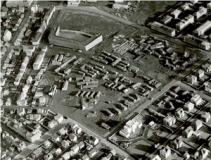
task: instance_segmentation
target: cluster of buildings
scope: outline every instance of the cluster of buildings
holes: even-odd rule
[[[1,132],[1,146],[3,146],[3,149],[1,151],[1,159],[4,160],[10,160],[17,154],[24,150],[27,146],[27,144],[25,142],[10,134],[6,131],[2,131],[4,132]]]
[[[45,46],[41,49],[41,53],[37,55],[37,56],[33,64],[33,69],[35,70],[39,70],[37,74],[33,80],[32,76],[28,76],[26,80],[26,82],[23,87],[22,90],[21,94],[18,97],[17,101],[17,105],[22,106],[26,106],[28,103],[29,96],[28,95],[29,90],[31,90],[34,94],[36,91],[38,86],[44,72],[45,72],[46,69],[47,68],[42,66],[42,69],[41,66],[42,65],[44,58],[45,54],[47,50],[47,47]],[[14,83],[17,86],[19,86],[22,78],[28,66],[29,61],[31,57],[30,57],[26,55],[24,59],[23,60],[20,70],[20,71],[16,77]],[[40,105],[44,105],[46,101],[45,97],[43,97],[43,94],[39,94],[39,96],[36,95],[38,94],[35,94],[34,97],[36,100],[38,97],[39,101]],[[31,85],[33,84],[33,86],[31,89]]]
[[[88,77],[88,80],[83,79],[82,81],[77,81],[76,83],[77,87],[79,87],[81,89],[92,89],[98,87],[98,81],[96,80],[94,80],[90,78],[90,80]]]
[[[95,57],[93,55],[92,59],[98,62],[108,65],[108,64],[115,68],[124,72],[126,72],[129,68],[130,64],[126,61],[117,56],[106,51],[103,51],[99,56]]]
[[[79,90],[81,91],[77,91],[75,95],[76,97],[80,97],[84,98],[85,97],[91,99],[96,98],[100,98],[102,95],[103,94],[99,91],[95,92],[97,91],[83,91]]]
[[[210,94],[211,94],[211,84],[210,79],[211,73],[210,75],[211,71],[211,64],[210,60],[208,60],[206,61],[190,74],[186,76],[183,80],[183,81],[192,87],[194,87],[196,89],[200,89],[204,90],[205,93]]]
[[[151,54],[163,60],[164,62],[164,66],[173,70],[180,70],[184,69],[189,65],[190,65],[196,61],[196,55],[191,54],[185,51],[182,55],[182,53],[180,54],[175,51],[174,50],[169,44],[169,42],[165,40],[159,40],[154,37],[150,36],[146,35],[148,36],[142,36],[139,38],[137,38],[137,43],[139,44],[139,48],[134,51],[135,52],[138,54],[141,50],[142,51],[145,53]]]
[[[23,20],[25,17],[25,11],[24,7],[18,6],[20,7],[12,8],[7,8],[3,7],[1,11],[2,27],[2,31],[4,31],[4,34],[2,34],[2,43],[6,42],[5,43],[5,44],[11,41],[13,38],[16,32],[23,21]]]
[[[44,33],[47,27],[52,16],[56,9],[55,10],[55,6],[52,6],[47,13],[46,12],[42,22],[41,23],[40,27],[39,28],[36,33],[35,37],[31,40],[32,45],[39,45],[39,44]]]
[[[114,51],[122,55],[127,52],[127,51],[136,49],[138,46],[138,45],[131,40],[126,40],[125,42],[118,46],[113,49]]]
[[[69,57],[68,58],[66,54],[66,56],[60,55],[57,54],[52,61],[52,65],[54,65],[59,66],[53,71],[59,75],[61,75],[63,77],[68,76],[71,72],[73,67],[74,66],[78,64],[79,64],[79,58],[78,60],[76,56]],[[73,66],[71,66],[69,66],[71,62],[73,62]]]
[[[125,76],[119,76],[115,78],[112,78],[108,76],[109,81],[108,79],[104,84],[106,88],[111,89],[109,90],[119,91],[128,95],[125,96],[121,99],[119,99],[119,103],[114,107],[105,110],[110,117],[114,115],[115,114],[119,115],[124,111],[125,111],[129,108],[134,107],[137,102],[140,102],[141,99],[140,96],[144,97],[148,97],[152,91],[161,87],[162,84],[156,80],[152,78],[145,76],[142,77],[143,81],[143,83],[139,82],[132,82],[134,81],[130,78]]]
[[[108,160],[112,158],[114,156],[118,156],[115,150],[111,149],[104,148],[102,144],[99,139],[94,136],[90,135],[83,131],[82,130],[78,125],[71,124],[67,124],[62,127],[55,133],[53,134],[51,138],[47,139],[43,142],[41,146],[40,146],[31,153],[28,157],[35,159],[40,158],[38,159],[51,160],[57,158],[57,159],[62,160],[66,160],[73,159],[76,157],[80,158],[82,160],[89,160],[95,158],[99,158],[103,160]],[[108,150],[108,153],[102,153],[101,150],[102,149]]]
[[[130,1],[131,2],[123,1],[115,1],[117,2],[114,1],[113,5],[112,3],[112,8],[116,10],[114,11],[118,11],[116,12],[120,11],[118,10],[123,11],[121,10],[126,11],[130,13],[131,12],[136,12],[136,6],[139,1],[134,2]]]
[[[44,46],[41,50],[41,51],[37,56],[33,64],[33,69],[35,70],[39,70],[40,69],[44,59],[46,53],[48,49],[47,46]]]
[[[177,5],[177,8],[170,12],[168,12],[157,21],[150,23],[150,25],[152,29],[160,32],[169,36],[174,37],[180,34],[185,30],[187,30],[188,34],[184,34],[183,37],[183,41],[203,49],[206,50],[210,50],[211,48],[211,43],[209,42],[210,36],[205,33],[211,29],[211,23],[209,19],[210,18],[205,18],[210,16],[211,6],[211,2],[203,2],[206,4],[201,4],[189,2],[185,2],[180,5]],[[184,17],[185,13],[187,15]],[[194,29],[192,32],[192,28]],[[193,10],[193,13],[189,13],[192,12]],[[186,29],[189,28],[188,30]]]
[[[84,76],[88,76],[92,78],[96,78],[98,76],[96,75],[105,74],[109,73],[104,69],[104,66],[98,67],[100,66],[94,66],[91,64],[84,64],[80,67],[80,71],[79,69],[78,73]],[[98,82],[95,83],[94,81],[95,85],[96,83],[96,87],[98,86]]]
[[[149,121],[145,119],[147,123],[149,122],[148,126],[154,129],[156,124],[163,123],[164,128],[168,128],[170,132],[169,135],[175,134],[175,138],[169,141],[167,144],[155,147],[158,150],[154,156],[150,155],[150,159],[156,160],[176,158],[174,153],[176,152],[177,156],[187,159],[193,158],[196,159],[205,159],[210,157],[209,143],[210,133],[208,135],[207,132],[210,128],[210,124],[211,118],[210,111],[209,113],[210,108],[205,106],[207,103],[200,95],[187,90],[183,89],[179,86],[174,86],[161,97],[153,104],[156,107],[148,108],[147,110],[150,116]],[[197,116],[194,115],[189,113],[197,113]],[[158,117],[153,121],[153,116]],[[177,134],[180,130],[182,134]],[[156,128],[156,132],[160,129]],[[157,133],[158,135],[162,133]],[[160,121],[159,123],[156,121]]]
[[[33,31],[28,28],[31,27],[31,22],[35,24],[36,18],[35,16],[40,10],[36,4],[32,4],[31,6],[32,1],[28,0],[26,1],[18,1],[17,3],[14,1],[7,1],[6,4],[7,6],[7,3],[13,7],[12,10],[14,13],[19,12],[21,13],[19,18],[15,24],[14,22],[15,27],[10,28],[15,32],[12,36],[13,37],[12,41],[15,46],[19,46],[23,41],[24,38],[29,38],[32,32]],[[43,20],[40,26],[36,32],[35,37],[34,36],[31,40],[32,45],[38,45],[40,42],[41,38],[43,35],[55,10],[55,6],[52,6],[48,11],[43,18]],[[10,34],[8,31],[6,34],[5,32],[6,40],[12,39],[10,38]],[[24,7],[28,7],[31,9],[26,9],[26,12]],[[5,24],[6,27],[9,27],[9,24]],[[20,7],[18,8],[13,8],[15,7]],[[7,21],[10,22],[10,19]],[[11,17],[10,15],[9,18]]]
[[[42,127],[40,123],[40,122],[48,113],[48,111],[43,109],[37,109],[35,113],[32,112],[32,109],[28,109],[22,108],[18,107],[20,108],[10,110],[10,111],[4,113],[1,118],[2,118],[2,123],[21,136],[30,142],[34,142],[39,139],[41,138],[41,137],[45,132]]]

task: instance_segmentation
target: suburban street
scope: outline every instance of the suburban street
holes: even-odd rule
[[[91,130],[70,118],[66,119],[68,120],[65,120],[60,124],[56,126],[56,127],[45,134],[41,138],[39,141],[36,141],[30,145],[22,152],[15,157],[15,160],[19,160],[24,157],[26,157],[37,148],[45,141],[51,137],[52,137],[52,135],[59,131],[61,128],[67,124],[73,123],[71,124],[76,124],[80,127],[81,127],[84,132],[95,137],[99,138],[101,142],[105,144],[107,146],[111,148],[116,150],[117,153],[128,158],[129,160],[133,160],[133,158],[125,152],[113,144],[108,141],[104,138],[97,134]]]
[[[39,141],[36,141],[28,146],[27,147],[26,149],[15,157],[14,160],[20,160],[22,158],[26,157],[37,148],[42,145],[43,142],[47,140],[51,137],[52,137],[52,135],[59,131],[62,127],[66,125],[67,123],[66,121],[62,121],[64,122],[58,125],[52,130],[51,130],[42,136]]]

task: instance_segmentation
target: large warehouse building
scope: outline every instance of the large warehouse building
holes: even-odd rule
[[[51,32],[48,38],[50,44],[57,45],[57,46],[61,46],[69,48],[78,49],[87,51],[89,50],[98,44],[103,41],[102,35],[92,35],[84,32],[72,30],[62,29],[61,30],[59,25],[57,28],[58,29],[51,29]]]

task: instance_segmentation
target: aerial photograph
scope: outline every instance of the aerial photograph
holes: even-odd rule
[[[1,46],[0,57],[1,61],[0,78],[0,143],[0,160],[6,160],[211,160],[211,0],[189,0],[185,1],[167,0],[59,0],[1,0]]]

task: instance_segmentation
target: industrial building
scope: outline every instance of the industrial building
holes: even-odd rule
[[[173,37],[176,35],[176,30],[170,27],[164,25],[160,23],[155,21],[156,22],[152,22],[151,24],[151,28],[154,30],[158,31],[162,33],[170,36]]]
[[[93,35],[79,31],[72,30],[60,29],[60,26],[58,26],[57,29],[52,29],[50,34],[48,38],[50,44],[61,46],[69,48],[78,49],[87,51],[89,50],[98,44],[103,41],[103,39],[102,35]]]
[[[192,35],[188,34],[189,35],[184,36],[184,42],[197,46],[200,48],[204,49],[205,50],[210,50],[211,48],[211,43],[203,40],[203,39],[198,38]]]

